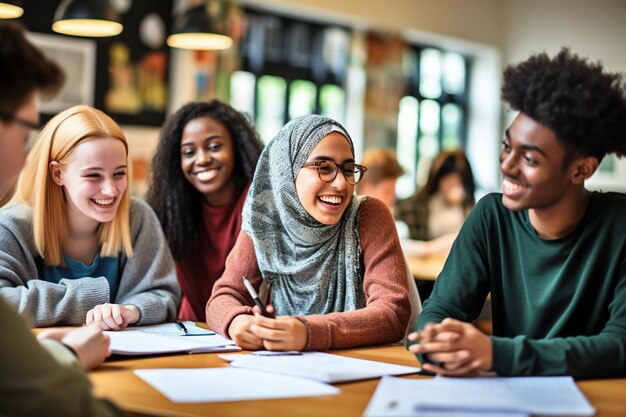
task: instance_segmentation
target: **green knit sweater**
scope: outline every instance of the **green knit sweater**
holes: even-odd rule
[[[425,303],[417,326],[420,330],[428,322],[439,322],[449,316],[469,323],[478,316],[488,293],[491,292],[493,319],[493,370],[501,375],[571,375],[578,378],[596,378],[626,375],[626,195],[611,193],[593,193],[586,213],[574,231],[559,239],[547,240],[539,237],[531,225],[527,210],[516,212],[508,210],[502,203],[501,193],[485,196],[474,209],[462,229],[430,297]]]

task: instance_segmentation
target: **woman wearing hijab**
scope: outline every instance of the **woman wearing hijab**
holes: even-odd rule
[[[290,350],[325,350],[365,345],[397,342],[403,338],[411,314],[406,267],[391,214],[383,202],[353,195],[355,185],[362,177],[367,168],[355,163],[353,144],[348,134],[340,124],[323,116],[309,115],[297,118],[288,123],[269,144],[261,154],[243,211],[242,231],[227,260],[224,275],[216,282],[206,312],[208,326],[247,349]],[[263,286],[268,289],[271,302],[267,309],[277,318],[262,316],[242,281],[243,275],[248,278],[257,291]]]

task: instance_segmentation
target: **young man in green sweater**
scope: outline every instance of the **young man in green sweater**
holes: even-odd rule
[[[542,53],[505,70],[502,97],[519,113],[506,132],[500,157],[500,167],[503,177],[502,193],[489,194],[476,205],[463,227],[420,317],[416,332],[409,336],[409,350],[420,355],[427,370],[446,376],[473,376],[482,371],[494,371],[500,375],[571,375],[577,378],[600,378],[626,375],[626,196],[622,194],[591,192],[583,186],[606,154],[626,155],[626,96],[622,75],[604,73],[600,64],[591,64],[564,49],[552,59]],[[493,319],[493,336],[486,336],[470,324],[478,315],[490,291]]]

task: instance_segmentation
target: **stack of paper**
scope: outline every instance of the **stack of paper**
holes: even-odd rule
[[[174,323],[168,323],[150,326],[132,327],[119,331],[108,331],[104,332],[111,338],[111,351],[115,354],[134,355],[162,354],[179,352],[194,353],[228,351],[241,350],[232,341],[214,333],[198,327],[192,322],[183,322],[188,330],[187,334],[183,333]]]
[[[395,417],[449,415],[449,416],[484,415],[518,416],[532,414],[553,415],[588,416],[594,415],[595,410],[578,389],[571,377],[511,377],[459,378],[407,379],[384,377],[380,382],[364,414],[368,417],[382,417],[391,416]]]
[[[283,354],[279,353],[272,355],[246,354],[228,355],[218,355],[223,359],[231,361],[231,366],[300,377],[330,383],[336,383],[376,378],[386,375],[400,375],[420,372],[420,368],[359,359],[318,352],[304,352],[300,354]]]
[[[230,367],[205,369],[172,369],[140,370],[134,371],[138,376],[153,386],[172,401],[187,402],[237,401],[259,399],[331,395],[339,393],[339,389],[327,384],[332,383],[379,377],[383,375],[398,375],[418,372],[419,368],[370,361],[317,352],[255,352],[256,354],[219,355],[232,363]]]

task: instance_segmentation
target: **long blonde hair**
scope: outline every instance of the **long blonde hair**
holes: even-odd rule
[[[36,143],[28,156],[24,168],[17,181],[16,191],[9,204],[25,204],[32,207],[33,232],[36,249],[47,265],[64,265],[62,254],[62,246],[69,236],[67,214],[67,204],[63,189],[54,182],[49,168],[50,162],[56,161],[62,164],[68,161],[76,145],[94,138],[110,137],[120,140],[124,145],[128,157],[128,143],[120,127],[108,116],[101,111],[85,105],[78,105],[59,113],[48,122],[39,135]],[[101,224],[98,230],[98,240],[101,245],[101,256],[118,256],[121,250],[128,256],[132,256],[132,245],[130,231],[130,187],[126,187],[113,221]]]

